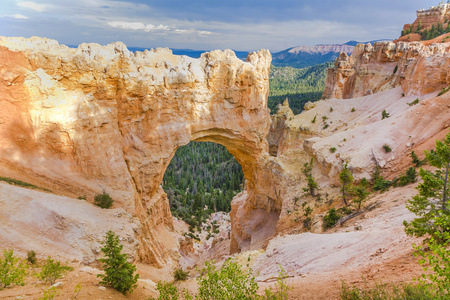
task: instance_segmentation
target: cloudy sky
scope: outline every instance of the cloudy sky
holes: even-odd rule
[[[380,39],[393,39],[398,37],[404,24],[414,22],[417,9],[438,5],[440,1],[410,0],[248,0],[202,0],[198,1],[172,0],[0,0],[0,36],[40,36],[55,39],[64,44],[75,45],[84,42],[93,42],[104,44],[116,41],[121,41],[132,47],[166,47],[205,50],[230,48],[236,50],[254,50],[265,48],[275,51],[301,45],[344,43],[350,40],[365,41]]]

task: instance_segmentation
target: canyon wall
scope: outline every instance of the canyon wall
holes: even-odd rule
[[[267,184],[272,172],[272,165],[265,160],[268,155],[268,144],[265,138],[270,124],[267,102],[271,56],[267,50],[250,53],[246,62],[239,60],[231,50],[207,52],[198,59],[173,55],[168,48],[132,53],[120,42],[104,46],[93,44],[81,44],[76,50],[47,39],[34,37],[29,39],[0,37],[0,106],[0,170],[3,174],[37,184],[58,193],[75,197],[86,195],[91,202],[95,194],[105,192],[110,194],[119,206],[138,217],[141,223],[138,254],[141,261],[160,267],[169,261],[179,258],[177,241],[172,234],[173,226],[167,197],[161,187],[163,175],[177,148],[192,141],[211,141],[224,145],[241,165],[247,182],[247,192],[243,194],[245,205],[239,210],[239,214],[257,211],[263,222],[266,215],[276,219],[280,209],[280,203],[276,204],[276,191]],[[250,227],[242,221],[240,233],[235,235],[235,251],[241,250],[241,243],[250,246],[254,234],[253,243],[268,238],[274,232],[260,231],[257,226]]]
[[[408,43],[404,42],[378,42],[373,44],[358,44],[351,56],[342,52],[335,62],[335,67],[328,70],[323,99],[335,98],[340,99],[348,99],[368,95],[401,86],[405,95],[423,95],[450,85],[450,43],[434,44],[427,46],[419,42]]]
[[[173,55],[168,48],[132,53],[121,42],[108,45],[84,44],[75,49],[60,45],[56,41],[39,38],[2,38],[0,42],[0,175],[24,180],[49,189],[59,194],[77,197],[86,195],[90,202],[97,193],[107,192],[115,199],[115,207],[122,207],[140,220],[141,227],[136,229],[139,242],[137,253],[141,261],[160,267],[179,258],[179,243],[175,234],[167,197],[161,187],[163,175],[177,148],[192,141],[210,141],[224,145],[241,165],[247,182],[246,190],[233,199],[231,214],[232,228],[230,249],[232,253],[265,247],[269,239],[278,234],[301,232],[304,228],[302,208],[304,202],[312,207],[312,231],[321,232],[320,221],[324,211],[340,203],[340,185],[338,177],[344,163],[348,164],[356,180],[370,177],[374,170],[376,157],[384,176],[390,178],[404,171],[411,151],[418,153],[429,148],[448,131],[450,118],[449,93],[437,97],[438,91],[450,84],[449,44],[424,45],[419,43],[379,43],[356,46],[352,55],[341,54],[333,68],[329,69],[324,97],[336,98],[307,104],[303,113],[294,115],[286,102],[279,106],[278,113],[270,117],[267,106],[270,54],[266,49],[249,55],[246,62],[240,61],[231,50],[207,52],[198,59]],[[320,188],[315,198],[304,193],[305,179],[301,169],[312,160],[312,172]],[[393,152],[383,152],[383,144],[389,144]],[[391,117],[382,120],[381,113],[385,109]],[[418,98],[419,105],[408,105]]]

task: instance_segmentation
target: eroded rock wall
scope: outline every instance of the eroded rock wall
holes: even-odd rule
[[[265,49],[248,55],[247,62],[240,61],[231,50],[207,52],[198,59],[173,55],[168,48],[132,53],[120,42],[104,46],[93,44],[82,44],[75,50],[51,40],[39,38],[12,38],[0,37],[0,43],[0,91],[1,95],[0,124],[0,166],[3,173],[27,179],[57,192],[74,196],[86,195],[91,199],[94,194],[106,191],[129,212],[138,216],[141,221],[139,255],[142,261],[159,267],[178,256],[178,245],[171,232],[173,226],[167,197],[160,185],[166,168],[178,147],[193,141],[210,141],[223,144],[241,165],[247,182],[246,206],[261,209],[269,214],[277,211],[277,205],[273,203],[274,193],[264,180],[266,169],[265,159],[268,155],[268,144],[265,138],[270,124],[267,105],[269,70],[272,55]],[[259,238],[268,239],[264,232]]]
[[[322,98],[327,99],[333,98],[340,99],[348,99],[368,95],[401,86],[406,95],[423,95],[443,88],[450,85],[450,43],[435,44],[427,46],[419,42],[404,43],[380,42],[373,44],[358,44],[350,57],[342,52],[335,62],[335,67],[328,70],[325,88]]]

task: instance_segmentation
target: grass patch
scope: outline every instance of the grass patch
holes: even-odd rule
[[[0,176],[0,181],[3,181],[8,183],[9,184],[32,189],[40,190],[52,193],[53,192],[49,190],[23,181],[7,177],[4,177]]]
[[[450,86],[446,88],[443,88],[438,94],[438,96],[440,96],[446,93],[450,90]]]
[[[394,285],[391,287],[386,284],[377,283],[375,287],[368,287],[366,283],[364,288],[359,289],[354,286],[350,287],[343,282],[340,294],[340,298],[343,300],[376,300],[380,299],[387,300],[393,300],[412,299],[416,300],[437,299],[445,299],[444,294],[439,292],[432,286],[423,283],[415,284],[408,284]]]

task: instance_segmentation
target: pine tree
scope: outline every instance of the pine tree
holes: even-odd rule
[[[340,172],[339,177],[340,181],[342,184],[343,199],[346,206],[348,206],[348,204],[345,197],[346,195],[346,187],[353,182],[353,177],[351,172],[348,168],[348,167],[347,163],[345,163],[342,171]]]
[[[353,192],[351,193],[357,197],[352,200],[358,205],[358,210],[360,210],[362,204],[365,200],[369,194],[365,185],[363,184],[359,184],[359,185],[353,188],[351,192]]]
[[[404,220],[405,230],[408,235],[421,236],[428,235],[436,238],[439,243],[439,239],[436,234],[447,230],[436,224],[436,220],[444,216],[450,216],[450,211],[448,207],[448,201],[450,197],[450,193],[448,188],[450,161],[450,132],[445,138],[443,142],[436,140],[436,150],[425,151],[425,155],[431,166],[438,168],[435,172],[427,171],[421,168],[419,174],[423,181],[417,188],[419,193],[408,201],[407,208],[419,217],[408,223]]]
[[[305,163],[302,169],[302,173],[306,176],[307,187],[302,189],[308,193],[312,196],[314,197],[315,195],[315,190],[318,189],[318,185],[316,181],[314,179],[312,175],[313,162],[313,158],[311,158],[310,163]]]
[[[139,274],[133,275],[136,270],[136,266],[127,261],[128,255],[121,253],[123,246],[120,242],[119,237],[111,230],[106,233],[105,240],[101,242],[103,246],[100,250],[105,254],[105,258],[99,259],[104,265],[105,274],[99,274],[96,276],[102,278],[99,284],[106,285],[110,285],[121,293],[125,294],[132,291],[137,285],[136,283],[139,277]]]

